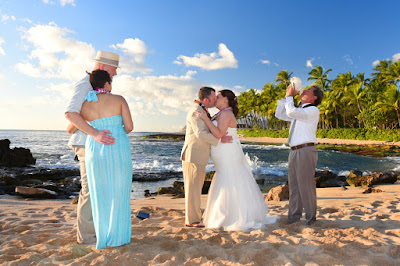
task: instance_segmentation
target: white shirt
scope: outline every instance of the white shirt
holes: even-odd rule
[[[297,108],[294,106],[293,97],[290,96],[285,98],[287,99],[278,100],[275,115],[278,119],[291,122],[290,127],[292,127],[294,119],[296,121],[289,144],[291,147],[307,143],[316,143],[317,141],[316,132],[318,124],[320,111],[316,106],[312,106],[307,108]],[[308,105],[307,103],[301,107]]]
[[[75,84],[73,96],[70,101],[67,107],[65,112],[73,112],[80,113],[83,104],[85,100],[85,98],[89,91],[93,90],[93,89],[90,83],[90,79],[89,75],[87,75],[82,79]],[[85,145],[87,135],[83,132],[79,130],[77,130],[71,137],[68,143],[68,146],[79,145]]]

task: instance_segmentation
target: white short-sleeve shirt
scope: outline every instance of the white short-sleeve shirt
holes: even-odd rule
[[[90,79],[89,74],[82,79],[78,82],[75,84],[73,95],[67,107],[65,112],[73,112],[80,113],[83,104],[85,100],[85,98],[89,91],[93,90],[93,89],[90,83]],[[71,137],[68,143],[69,146],[78,145],[85,145],[85,143],[87,135],[78,129]]]

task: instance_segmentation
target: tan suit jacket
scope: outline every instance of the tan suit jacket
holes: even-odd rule
[[[186,132],[184,145],[181,154],[181,160],[186,162],[190,162],[199,165],[207,165],[209,160],[210,154],[210,149],[211,145],[218,145],[219,139],[215,138],[210,132],[207,126],[204,121],[200,118],[196,117],[195,112],[197,110],[203,110],[198,104],[194,104],[190,110],[187,115],[186,122]]]

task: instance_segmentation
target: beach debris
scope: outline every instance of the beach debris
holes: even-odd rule
[[[285,184],[284,185],[278,186],[271,189],[270,190],[265,198],[266,201],[279,201],[288,200],[289,198],[289,186]]]
[[[69,203],[73,205],[78,204],[79,198],[80,197],[74,197],[71,202],[72,203]]]
[[[373,193],[377,193],[384,192],[380,189],[370,187],[368,188],[362,192],[362,194]]]
[[[138,218],[144,220],[144,219],[148,219],[150,216],[150,214],[145,212],[139,211],[136,216]]]

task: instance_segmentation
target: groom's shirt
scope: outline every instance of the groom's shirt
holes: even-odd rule
[[[278,100],[277,107],[275,115],[278,119],[291,122],[289,132],[291,132],[291,137],[289,141],[289,146],[295,146],[307,143],[317,143],[316,131],[317,129],[320,114],[319,109],[315,106],[311,106],[307,108],[302,108],[310,104],[305,104],[298,108],[294,106],[293,98],[294,97],[290,96],[285,98],[287,99]],[[294,123],[295,119],[297,121]]]
[[[87,75],[77,83],[76,84],[74,88],[73,96],[70,101],[66,109],[65,113],[69,112],[73,112],[80,113],[83,104],[85,100],[85,98],[89,91],[93,90],[93,88],[90,83],[90,77],[91,76]],[[79,145],[85,145],[87,135],[83,132],[79,130],[76,130],[74,134],[72,134],[68,143],[68,146]]]

